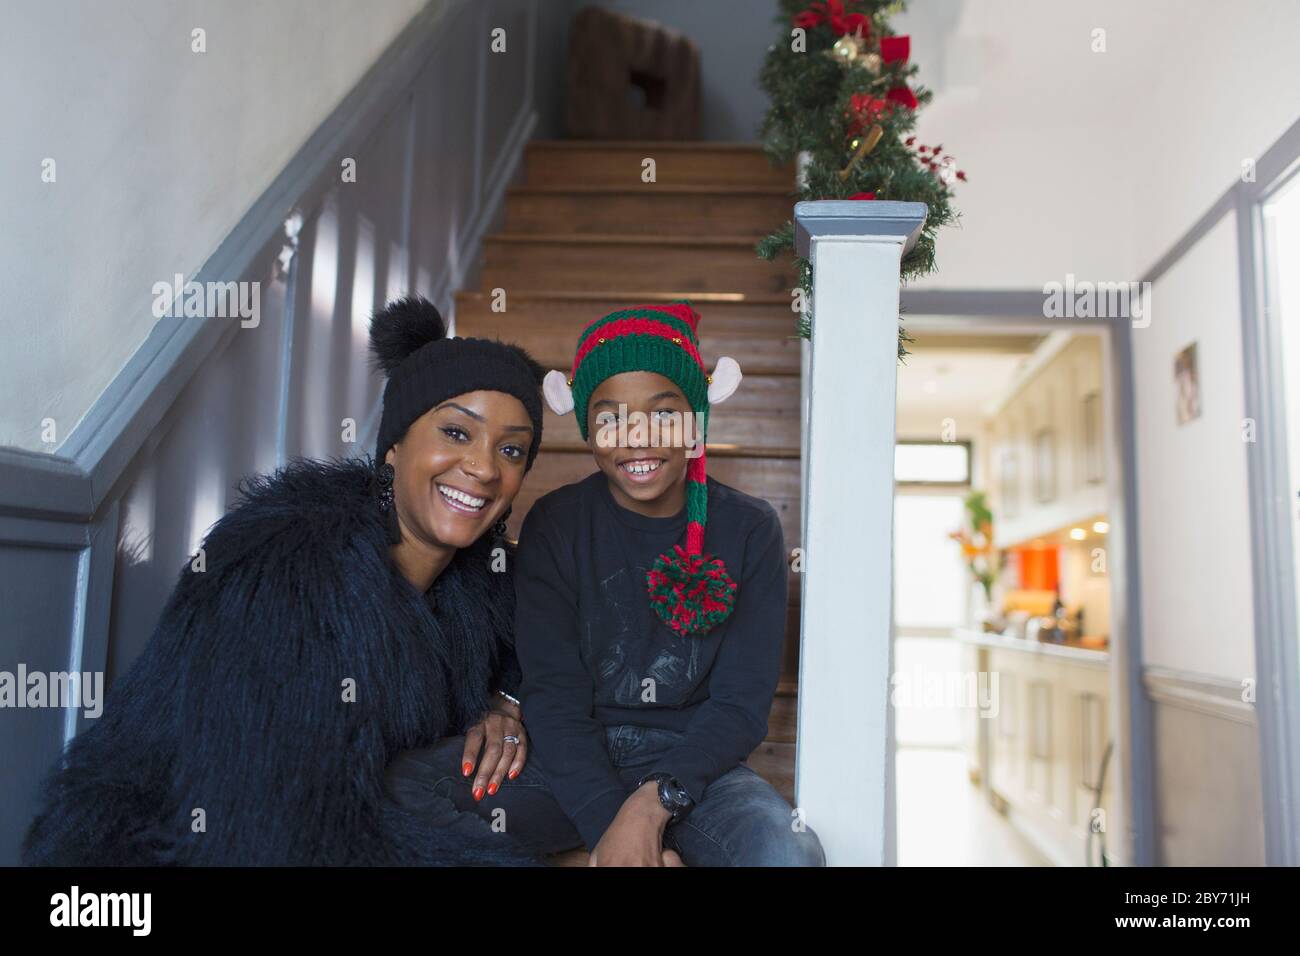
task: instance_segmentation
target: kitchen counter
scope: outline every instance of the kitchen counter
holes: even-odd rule
[[[1103,840],[1093,831],[1099,810],[1114,809],[1114,774],[1102,771],[1110,737],[1109,703],[1113,678],[1107,651],[958,628],[951,633],[960,643],[963,670],[989,675],[990,705],[967,716],[963,735],[971,779],[979,781],[991,803],[1055,865],[1098,865]],[[1107,845],[1108,858],[1115,863],[1117,846]]]
[[[987,647],[1011,649],[1026,653],[1042,655],[1105,668],[1109,660],[1108,651],[1062,644],[1031,640],[1000,634],[983,632],[965,628],[957,628],[952,632],[955,638],[966,643]]]

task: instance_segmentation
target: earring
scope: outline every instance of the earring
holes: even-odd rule
[[[384,462],[376,468],[377,492],[378,502],[381,512],[387,513],[393,507],[393,482],[395,475],[395,470],[390,463]]]
[[[394,502],[393,483],[396,469],[390,464],[385,462],[375,468],[375,487],[379,510],[383,522],[386,539],[390,545],[400,544],[402,540],[401,528]]]
[[[504,538],[507,533],[507,522],[512,510],[512,506],[508,506],[506,510],[494,525],[493,530],[494,535],[498,538]]]

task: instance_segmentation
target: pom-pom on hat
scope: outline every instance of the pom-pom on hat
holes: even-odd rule
[[[647,371],[663,375],[679,387],[697,416],[701,443],[706,440],[709,409],[733,394],[743,377],[736,360],[722,356],[710,376],[700,355],[697,328],[700,317],[687,300],[663,304],[635,306],[618,310],[590,323],[581,333],[571,374],[551,370],[544,380],[543,391],[552,410],[561,415],[574,411],[584,441],[588,434],[587,408],[592,392],[607,378],[624,372]],[[703,636],[729,616],[734,605],[737,586],[727,573],[723,560],[703,552],[707,513],[706,455],[702,444],[699,455],[688,460],[686,478],[687,533],[685,545],[675,545],[670,553],[661,554],[647,573],[647,588],[652,606],[662,621],[678,635]]]
[[[436,307],[424,297],[409,296],[393,301],[373,314],[370,325],[370,344],[376,368],[388,374],[374,461],[381,464],[388,450],[403,438],[411,424],[432,408],[454,396],[480,390],[499,391],[515,396],[523,405],[534,429],[525,467],[530,469],[542,441],[543,414],[539,387],[544,369],[517,345],[479,338],[446,338],[446,327]]]

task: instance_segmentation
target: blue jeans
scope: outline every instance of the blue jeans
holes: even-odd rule
[[[437,825],[465,825],[465,817],[486,819],[536,852],[546,854],[583,846],[580,836],[551,794],[540,759],[533,751],[518,779],[505,781],[496,795],[473,801],[471,780],[460,775],[464,737],[445,738],[431,747],[402,752],[390,763],[385,780],[389,795],[407,809],[430,818]],[[826,860],[819,840],[813,830],[798,825],[793,809],[770,784],[743,763],[718,777],[685,819],[666,828],[663,844],[677,851],[687,866],[824,866]],[[682,733],[633,725],[606,727],[608,755],[623,785],[631,792],[638,779],[651,769],[658,758],[684,738]]]

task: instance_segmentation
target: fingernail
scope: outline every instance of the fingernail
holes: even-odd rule
[[[462,771],[463,776],[468,776],[472,769],[472,764],[468,761],[464,763],[463,762]]]
[[[489,785],[488,790],[488,795],[495,795],[498,789],[498,784],[494,782]]]
[[[482,786],[478,786],[474,788],[473,793],[474,799],[477,801],[481,800],[484,794],[484,790]]]
[[[508,774],[509,778],[513,780],[518,777],[520,771],[516,769],[512,769]]]

